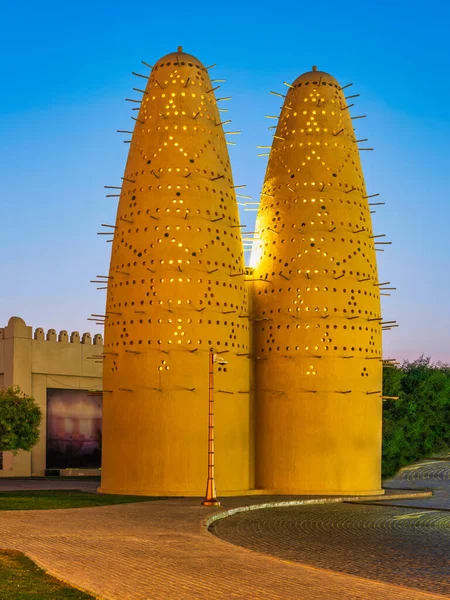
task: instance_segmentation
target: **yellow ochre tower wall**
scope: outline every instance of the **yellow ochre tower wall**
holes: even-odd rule
[[[219,492],[243,492],[253,487],[249,381],[249,340],[247,294],[239,217],[225,135],[208,70],[196,58],[179,50],[159,60],[151,70],[137,116],[121,190],[114,232],[106,304],[104,379],[102,492],[154,495],[204,495],[206,486],[208,455],[208,360],[210,350],[221,352],[228,364],[215,366],[215,475]]]
[[[381,420],[382,402],[381,317],[375,246],[369,205],[349,106],[339,83],[328,74],[313,69],[289,85],[271,149],[257,218],[256,235],[251,257],[254,336],[256,412],[255,486],[278,493],[353,494],[381,493]]]

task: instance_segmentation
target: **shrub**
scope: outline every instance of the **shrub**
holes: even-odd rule
[[[34,398],[23,393],[18,386],[0,389],[0,451],[11,451],[15,454],[20,450],[30,451],[39,439],[39,428],[42,417],[42,412],[35,402]]]

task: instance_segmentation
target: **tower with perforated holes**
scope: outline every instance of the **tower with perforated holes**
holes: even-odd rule
[[[382,384],[380,295],[374,238],[369,203],[360,162],[359,151],[347,100],[339,83],[330,74],[312,69],[289,86],[279,118],[269,158],[257,220],[251,263],[254,268],[252,287],[254,326],[255,382],[256,486],[277,493],[372,494],[381,492],[381,436]]]
[[[102,491],[108,493],[187,495],[203,495],[205,490],[208,440],[208,357],[211,350],[226,355],[227,366],[218,366],[215,373],[216,451],[215,468],[221,491],[238,492],[253,487],[252,427],[250,411],[248,303],[239,216],[223,125],[208,70],[195,57],[180,51],[163,56],[152,68],[140,102],[119,199],[108,279],[105,320]]]
[[[280,494],[380,494],[381,490],[382,320],[376,254],[378,240],[372,229],[370,205],[360,162],[359,148],[344,88],[330,75],[314,68],[289,84],[273,138],[256,222],[250,268],[245,268],[238,206],[227,147],[225,130],[208,68],[180,49],[160,59],[151,70],[138,104],[122,186],[113,233],[105,315],[102,492],[149,495],[203,495],[207,471],[214,465],[219,496],[252,492]],[[224,356],[215,368],[214,385],[208,383],[211,353]],[[212,389],[214,396],[214,453],[212,440]]]

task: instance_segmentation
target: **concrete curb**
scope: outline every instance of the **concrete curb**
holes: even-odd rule
[[[380,496],[343,496],[332,498],[319,498],[300,500],[281,501],[258,504],[243,506],[218,512],[203,520],[203,525],[208,529],[216,521],[244,512],[252,510],[259,510],[271,508],[317,504],[323,504],[349,502],[380,502],[392,500],[432,497],[433,491],[419,491],[415,493],[406,493],[402,492],[397,494],[392,494]]]

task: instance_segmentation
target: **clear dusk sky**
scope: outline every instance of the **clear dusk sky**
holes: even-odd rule
[[[0,172],[0,328],[13,316],[20,316],[32,327],[98,332],[102,330],[87,320],[91,313],[103,313],[106,294],[88,281],[108,272],[110,246],[98,232],[102,223],[114,223],[117,202],[105,196],[103,185],[120,185],[129,148],[115,130],[133,127],[131,105],[123,99],[140,96],[131,90],[144,84],[130,72],[149,73],[140,60],[151,63],[180,46],[207,65],[218,63],[210,77],[227,79],[219,94],[234,97],[228,106],[234,129],[242,130],[237,147],[229,147],[236,184],[247,184],[246,193],[258,200],[267,161],[255,147],[271,142],[266,114],[278,114],[281,99],[269,94],[270,90],[285,93],[284,81],[291,81],[314,65],[336,77],[342,85],[353,82],[352,93],[359,93],[352,115],[366,114],[368,118],[355,121],[357,136],[368,139],[375,152],[364,152],[362,158],[368,193],[379,193],[385,203],[373,215],[374,233],[385,233],[393,245],[378,253],[380,281],[390,281],[397,290],[382,300],[385,320],[397,320],[400,328],[384,333],[384,357],[415,359],[422,354],[450,363],[450,185],[450,3],[446,0],[293,1],[273,2],[246,0],[218,3],[117,1],[25,2],[5,2],[2,7],[0,117],[1,121]],[[255,212],[240,215],[248,230],[254,225]]]

